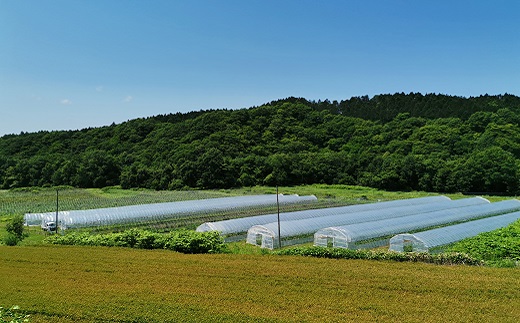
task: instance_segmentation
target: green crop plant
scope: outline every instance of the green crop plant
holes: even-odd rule
[[[22,311],[21,311],[19,306],[14,306],[7,308],[0,306],[0,322],[16,323],[29,322],[29,316],[31,315],[26,314]]]
[[[475,258],[483,260],[493,265],[500,266],[517,266],[520,262],[520,220],[506,227],[496,230],[490,232],[482,233],[474,237],[465,239],[452,245],[447,248],[448,251],[463,252],[468,254]]]

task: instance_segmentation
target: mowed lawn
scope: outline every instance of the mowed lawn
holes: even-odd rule
[[[118,248],[55,246],[12,247],[0,246],[0,306],[18,305],[31,314],[31,322],[349,322],[440,322],[520,322],[520,270],[462,266],[444,266],[416,263],[405,263],[351,260],[338,260],[266,255],[188,255],[162,250],[141,250]]]

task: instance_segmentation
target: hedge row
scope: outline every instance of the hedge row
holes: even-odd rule
[[[65,235],[54,235],[47,237],[44,241],[51,244],[70,245],[107,246],[114,246],[147,249],[166,249],[184,253],[216,253],[224,251],[224,241],[218,232],[200,232],[184,230],[176,231],[166,234],[161,234],[149,231],[136,229],[131,229],[118,233],[100,234],[94,235],[87,233],[69,233]]]
[[[311,246],[313,247],[298,247],[283,249],[273,252],[274,254],[283,255],[288,255],[309,256],[321,258],[342,259],[355,259],[378,260],[390,260],[402,262],[421,262],[448,265],[484,265],[483,261],[471,257],[463,253],[442,253],[438,254],[420,253],[404,253],[384,251],[362,250],[355,250],[339,248],[330,248]]]

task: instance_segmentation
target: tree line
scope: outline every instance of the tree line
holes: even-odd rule
[[[295,185],[319,183],[360,185],[389,190],[419,190],[437,192],[483,192],[505,194],[518,194],[520,186],[520,98],[509,94],[466,98],[436,94],[398,93],[354,98],[342,101],[311,101],[293,97],[246,109],[234,110],[213,110],[171,114],[138,119],[103,127],[69,131],[47,131],[0,136],[0,188],[6,189],[19,187],[68,185],[78,187],[101,187],[119,185],[125,188],[177,189],[190,188],[222,188],[259,185]]]

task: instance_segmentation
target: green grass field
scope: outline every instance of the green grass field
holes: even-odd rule
[[[30,247],[12,247],[0,246],[0,304],[17,305],[31,314],[31,322],[360,322],[437,322],[441,320],[452,322],[518,322],[520,318],[520,271],[516,269],[501,269],[484,267],[452,266],[353,260],[337,260],[267,255],[188,255],[162,250],[142,250],[118,248],[46,246]]]

